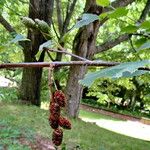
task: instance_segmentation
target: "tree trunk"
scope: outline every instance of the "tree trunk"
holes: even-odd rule
[[[67,85],[66,90],[66,94],[68,102],[67,103],[67,110],[68,116],[73,117],[75,117],[74,118],[78,116],[78,112],[79,108],[80,100],[82,98],[82,94],[83,88],[79,83],[79,80],[83,78],[86,72],[87,68],[86,66],[72,66],[74,67],[70,67]],[[73,44],[73,49],[75,54],[85,58],[91,59],[94,54],[95,46],[96,39],[100,23],[98,22],[100,21],[95,21],[87,26],[80,28],[76,36],[75,37]],[[99,8],[96,4],[95,0],[88,0],[86,1],[85,12],[92,13],[100,14],[102,10],[100,6]],[[77,60],[73,58],[72,58],[72,60]]]
[[[40,88],[42,73],[42,69],[40,68],[24,68],[23,70],[22,83],[20,92],[20,96],[21,100],[26,101],[30,103],[35,105],[40,106]],[[43,36],[40,32],[36,30],[32,30],[28,29],[28,39],[32,40],[31,41],[30,43],[26,43],[24,47],[23,45],[24,61],[27,62],[35,62],[39,61],[40,62],[44,61],[44,56],[45,52],[43,51],[41,54],[40,58],[37,60],[36,55],[37,54],[39,50],[39,46],[46,41]],[[51,22],[52,14],[53,10],[53,6],[54,0],[30,0],[29,4],[29,17],[33,19],[38,18],[38,19],[46,21],[50,26]]]

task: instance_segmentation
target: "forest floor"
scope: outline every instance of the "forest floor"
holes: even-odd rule
[[[34,106],[30,106],[14,104],[10,103],[4,103],[0,102],[0,150],[55,150],[51,140],[52,130],[49,125],[48,120],[48,111],[40,109]],[[130,150],[134,149],[139,150],[150,150],[150,142],[133,138],[110,131],[107,130],[98,126],[94,123],[87,123],[79,119],[72,119],[72,131],[64,131],[64,136],[62,145],[59,149],[65,148],[62,150]],[[100,117],[102,119],[117,121],[120,119],[115,119],[111,117],[102,115],[94,116],[95,118]],[[81,109],[80,117],[84,117],[84,114]],[[87,115],[93,116],[93,113],[87,113],[83,110]]]

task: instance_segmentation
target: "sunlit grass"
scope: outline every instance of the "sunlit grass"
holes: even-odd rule
[[[86,111],[81,109],[79,115],[79,117],[93,119],[101,119],[114,120],[115,121],[116,119],[116,121],[120,119],[113,118],[109,116],[100,114],[100,113],[91,112],[86,110]]]
[[[110,116],[103,115],[99,113],[95,112],[93,112],[85,110],[80,110],[80,114],[79,117],[83,120],[87,122],[95,123],[97,125],[105,129],[107,129],[111,131],[125,135],[136,138],[144,140],[150,141],[150,126],[136,121],[124,120],[113,118]]]

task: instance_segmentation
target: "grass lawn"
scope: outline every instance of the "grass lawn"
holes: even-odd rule
[[[112,118],[111,116],[104,115],[99,113],[92,112],[85,110],[80,110],[79,118],[80,117],[92,119],[104,119],[117,121],[120,120],[116,118]],[[123,120],[122,119],[122,121],[123,121]]]
[[[30,148],[24,143],[19,142],[20,137],[24,137],[28,141],[34,142],[34,140],[37,135],[46,138],[51,142],[51,135],[52,131],[47,120],[48,116],[48,111],[40,109],[34,106],[29,106],[12,104],[0,103],[0,150],[5,148],[9,150],[29,150]],[[66,145],[66,149],[62,150],[77,150],[76,146],[80,150],[150,150],[150,142],[143,141],[125,136],[103,129],[94,124],[84,122],[79,119],[71,120],[73,127],[71,131],[65,131],[64,136],[63,145]],[[80,116],[91,115],[83,111],[81,111]],[[92,116],[90,117],[104,117],[106,116]],[[108,120],[113,118],[106,117]]]

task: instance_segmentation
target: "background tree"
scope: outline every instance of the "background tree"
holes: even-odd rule
[[[25,101],[30,102],[35,105],[40,106],[40,88],[42,73],[42,69],[40,68],[24,68],[23,71],[21,87],[20,92],[20,98]],[[22,47],[23,52],[24,56],[24,61],[27,62],[40,62],[44,61],[44,59],[45,51],[42,52],[39,58],[36,58],[36,54],[37,54],[39,50],[39,46],[44,42],[46,41],[46,40],[41,32],[41,31],[35,29],[35,30],[28,28],[27,39],[31,40],[29,41],[31,42],[27,41],[19,42]],[[54,1],[52,0],[45,1],[41,0],[30,0],[29,3],[29,17],[34,20],[34,19],[38,19],[43,20],[49,24],[50,26],[51,24],[52,17],[53,11],[53,7]],[[11,33],[17,33],[15,29],[4,19],[2,15],[0,15],[0,21],[3,26]]]
[[[98,21],[96,21],[82,28],[80,28],[76,36],[75,37],[73,44],[73,49],[76,54],[85,58],[92,59],[94,55],[94,54],[99,53],[103,51],[107,50],[115,46],[128,39],[129,39],[129,35],[127,34],[122,35],[117,38],[117,39],[103,43],[103,44],[96,47],[96,40],[99,29],[99,27],[103,25],[108,19],[107,16],[105,19],[100,22]],[[74,117],[76,117],[78,115],[80,100],[82,98],[82,94],[83,88],[79,83],[79,80],[82,79],[86,72],[86,67],[82,66],[78,66],[74,67],[70,67],[69,75],[67,85],[66,90],[68,101],[68,105],[67,109],[69,116]],[[87,0],[86,3],[84,11],[86,13],[88,13],[100,15],[102,12],[102,8],[97,5],[95,0],[91,1],[89,1]],[[125,1],[116,1],[112,3],[112,7],[116,8],[119,7],[124,7],[133,2],[135,1],[133,0],[129,0]],[[104,7],[103,12],[107,12],[108,11],[107,7],[106,10]],[[71,59],[74,60],[74,58]]]
[[[109,61],[124,61],[138,60],[138,56],[134,58],[129,56],[137,55],[137,53],[133,51],[136,44],[137,39],[144,41],[145,45],[149,38],[148,29],[149,22],[144,21],[149,11],[149,1],[127,0],[123,1],[117,0],[111,3],[107,0],[105,2],[97,1],[101,6],[97,5],[95,0],[90,1],[86,0],[83,15],[85,17],[79,18],[79,14],[81,13],[85,3],[76,0],[70,1],[62,1],[56,0],[54,6],[54,1],[43,1],[39,0],[37,1],[31,0],[30,2],[18,1],[15,2],[14,7],[18,16],[17,19],[15,14],[9,14],[10,18],[6,21],[4,13],[6,11],[2,9],[0,17],[0,22],[14,37],[14,33],[23,33],[24,35],[28,32],[27,38],[22,38],[21,40],[17,40],[18,34],[16,35],[14,40],[19,42],[22,47],[25,62],[40,62],[44,61],[45,51],[39,52],[39,46],[49,39],[45,38],[45,36],[39,29],[29,28],[27,32],[23,27],[23,31],[19,30],[18,23],[18,17],[29,15],[34,23],[36,18],[46,21],[50,27],[52,23],[51,33],[53,34],[52,41],[57,41],[55,47],[61,48],[72,49],[75,54],[90,60],[100,59],[102,58]],[[68,101],[67,109],[69,116],[76,117],[78,114],[79,106],[83,88],[78,81],[83,78],[87,70],[87,66],[78,66],[74,67],[70,67],[66,90]],[[40,106],[40,89],[42,69],[31,69],[27,68],[23,70],[22,82],[20,93],[21,100],[29,101],[36,105]],[[58,53],[56,54],[48,53],[52,61],[69,60],[71,59],[68,57],[62,57],[62,54]],[[87,22],[78,31],[74,30],[77,26],[73,24],[78,20],[82,23]],[[61,89],[60,80],[56,75],[61,75],[56,68],[55,73],[55,78],[59,89]],[[18,7],[20,3],[24,4],[29,10],[24,11],[24,7],[20,10]],[[15,12],[9,4],[9,9],[7,6],[7,12]],[[0,4],[0,8],[6,8],[4,0]],[[94,22],[88,22],[93,16],[94,14],[96,18]],[[21,57],[19,53],[20,47],[17,47],[17,55]],[[6,3],[13,5],[12,0]],[[68,68],[65,68],[65,74],[67,74]],[[114,50],[115,45],[120,45]],[[131,18],[131,14],[135,14],[133,18]],[[149,56],[144,54],[144,58]],[[139,46],[143,47],[141,42]],[[70,58],[73,60],[78,60],[74,58]],[[3,36],[8,40],[8,37]],[[13,22],[11,18],[15,19]],[[53,22],[52,19],[52,13],[53,15]],[[53,8],[55,8],[53,14]],[[120,44],[125,41],[127,42]],[[124,59],[126,57],[129,59]]]
[[[23,70],[23,74],[21,88],[21,92],[20,90],[22,100],[28,101],[35,105],[40,106],[40,88],[42,73],[42,69],[40,68],[34,68],[28,69],[30,68],[24,68]],[[47,40],[45,39],[40,31],[32,30],[28,29],[28,34],[27,38],[31,40],[31,42],[29,43],[25,43],[24,47],[23,45],[24,61],[27,62],[43,62],[44,60],[45,51],[43,51],[38,59],[36,58],[36,54],[37,54],[39,50],[39,46]],[[30,0],[29,5],[29,16],[32,20],[39,18],[37,19],[43,20],[49,24],[47,25],[51,25],[52,20],[53,8],[54,1],[52,0],[44,0],[46,1],[40,0]]]

